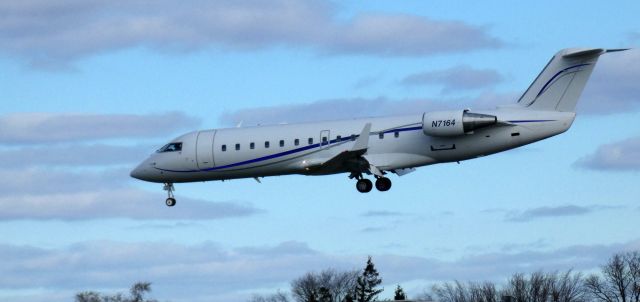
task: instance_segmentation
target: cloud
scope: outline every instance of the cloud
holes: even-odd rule
[[[640,107],[640,86],[637,84],[640,78],[640,51],[636,49],[626,51],[606,54],[601,57],[586,87],[582,97],[577,107],[578,113],[595,114],[608,114],[632,111],[637,111]]]
[[[185,5],[167,0],[154,1],[137,0],[118,3],[111,1],[89,1],[67,0],[53,2],[42,0],[26,0],[18,2],[4,2],[0,4],[0,51],[25,59],[35,66],[50,67],[66,63],[85,56],[115,50],[141,46],[164,51],[192,51],[213,48],[251,50],[280,46],[295,48],[310,48],[320,53],[333,54],[361,54],[391,56],[421,56],[449,52],[462,52],[477,49],[499,47],[504,43],[488,34],[488,28],[457,21],[442,21],[420,16],[404,14],[364,14],[343,18],[333,3],[316,0],[279,0],[273,1],[245,0],[198,1]]]
[[[490,37],[486,34],[484,27],[472,27],[465,23],[457,21],[436,21],[424,17],[402,14],[368,14],[358,16],[345,25],[339,25],[334,31],[334,38],[330,39],[328,44],[331,51],[340,53],[369,54],[388,56],[419,56],[450,52],[466,51],[481,48],[496,48],[501,46],[502,42],[496,38]]]
[[[249,297],[252,290],[278,287],[307,272],[328,268],[347,269],[362,268],[367,255],[350,255],[319,252],[302,242],[290,241],[270,246],[246,247],[227,249],[210,242],[192,245],[159,242],[131,243],[104,241],[97,242],[91,241],[60,248],[42,248],[0,244],[0,289],[7,290],[42,288],[55,292],[88,289],[106,289],[121,290],[138,280],[148,280],[154,282],[154,296],[177,301],[223,301],[224,297],[235,295],[238,300]],[[426,283],[454,280],[490,280],[502,282],[513,272],[530,272],[542,269],[554,271],[572,268],[579,270],[595,269],[614,253],[632,250],[640,248],[640,241],[607,245],[573,246],[547,251],[496,252],[471,255],[452,261],[444,261],[429,257],[392,255],[373,255],[373,259],[386,285],[416,280]],[[185,291],[190,293],[189,298],[184,298]]]
[[[407,86],[426,85],[441,85],[443,88],[443,92],[448,92],[458,90],[468,90],[492,87],[503,81],[503,77],[496,70],[490,69],[476,69],[467,65],[461,65],[442,70],[428,71],[409,75],[402,79],[400,83]]]
[[[25,194],[40,194],[44,195],[54,193],[65,193],[91,191],[102,189],[115,189],[124,187],[129,180],[128,171],[124,169],[112,169],[98,172],[96,171],[82,171],[74,172],[55,169],[41,168],[32,168],[21,169],[6,169],[0,170],[0,188],[4,196],[13,196]]]
[[[5,208],[0,214],[0,220],[65,220],[69,221],[80,220],[124,218],[139,220],[207,220],[250,216],[264,212],[246,203],[238,202],[214,202],[184,197],[180,197],[178,206],[171,208],[164,206],[165,195],[159,194],[153,194],[142,190],[130,188],[46,194],[28,194],[0,197],[0,206]]]
[[[11,160],[0,161],[0,168],[9,168],[39,166],[103,166],[134,163],[142,160],[157,147],[137,145],[133,146],[121,146],[101,144],[92,144],[88,145],[74,144],[64,145],[33,146],[0,150],[0,158],[6,158]]]
[[[13,113],[0,116],[0,143],[7,144],[36,144],[83,141],[93,141],[102,139],[125,138],[158,137],[183,129],[192,129],[200,124],[199,120],[179,112],[169,112],[171,113],[142,115],[130,114],[96,114],[52,113]]]
[[[245,217],[265,212],[245,202],[216,202],[200,199],[180,197],[178,206],[169,208],[164,205],[165,196],[158,185],[158,193],[152,193],[131,187],[128,183],[130,179],[126,170],[120,169],[112,169],[99,172],[84,171],[72,172],[38,168],[31,168],[19,170],[0,170],[0,191],[4,192],[0,200],[0,205],[4,210],[0,212],[0,220],[63,220],[67,221],[82,220],[123,218],[138,220],[204,220]]]
[[[375,227],[366,227],[360,230],[360,232],[365,233],[376,233],[381,232],[388,231],[392,229],[391,227],[383,226],[377,226]]]
[[[522,211],[513,211],[507,212],[505,220],[513,222],[524,222],[542,218],[564,217],[569,216],[582,216],[597,211],[621,208],[617,206],[599,205],[586,206],[570,205],[562,205],[564,206],[546,207],[541,207],[533,208]]]
[[[188,301],[184,297],[180,299],[180,292],[191,292],[189,299],[202,300],[202,296],[217,295],[256,287],[273,285],[284,280],[288,281],[310,269],[321,268],[328,259],[326,255],[320,255],[302,242],[284,242],[273,246],[224,249],[214,243],[204,243],[196,245],[184,245],[168,243],[141,243],[103,242],[83,242],[59,249],[48,249],[25,246],[16,246],[0,244],[0,255],[6,257],[0,265],[0,289],[21,289],[33,287],[64,290],[75,289],[122,288],[142,279],[153,281],[156,295],[169,291],[171,300]]]
[[[246,125],[289,123],[314,121],[332,119],[346,119],[363,117],[413,114],[418,115],[426,111],[471,108],[481,109],[494,108],[496,105],[514,103],[517,98],[516,94],[511,93],[501,94],[486,91],[475,98],[452,98],[440,101],[429,99],[407,99],[397,100],[384,97],[372,98],[353,98],[320,100],[304,104],[296,104],[242,109],[235,111],[223,113],[219,118],[220,123],[228,125],[234,125],[241,121]]]
[[[580,159],[574,163],[575,166],[583,168],[595,170],[616,171],[640,171],[640,136],[627,139],[609,144],[602,145],[592,154]]]
[[[390,211],[385,210],[377,211],[372,210],[370,211],[365,212],[360,216],[367,217],[395,217],[406,216],[406,214],[400,212]]]

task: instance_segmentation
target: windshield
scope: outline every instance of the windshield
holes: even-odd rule
[[[172,142],[174,143],[170,143],[157,150],[156,152],[160,153],[164,152],[168,152],[181,151],[182,149],[182,142]]]

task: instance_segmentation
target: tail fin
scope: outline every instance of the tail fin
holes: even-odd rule
[[[575,112],[575,108],[578,100],[583,90],[600,55],[608,52],[624,50],[625,49],[617,49],[607,50],[598,48],[590,49],[564,49],[555,54],[554,56],[518,101],[518,104],[529,109],[536,110],[571,112]]]

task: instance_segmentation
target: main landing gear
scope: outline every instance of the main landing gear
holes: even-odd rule
[[[391,180],[389,178],[383,177],[377,177],[375,184],[377,190],[381,191],[382,192],[387,191],[391,188],[392,184]]]
[[[373,184],[371,180],[364,178],[360,175],[357,180],[356,187],[357,190],[362,193],[367,193],[371,191],[373,187]],[[376,176],[375,186],[377,190],[382,192],[387,191],[391,188],[392,184],[391,180],[389,178],[378,176]]]
[[[173,191],[175,190],[173,183],[165,183],[163,188],[166,192],[167,190],[168,197],[166,200],[166,205],[170,207],[176,206],[175,205],[176,203],[176,199],[174,197]]]
[[[371,191],[373,186],[372,182],[368,179],[362,178],[357,181],[356,186],[357,190],[361,193],[366,193]]]

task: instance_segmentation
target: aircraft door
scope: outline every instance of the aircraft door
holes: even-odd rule
[[[199,169],[206,169],[215,167],[213,153],[213,142],[215,134],[215,130],[209,130],[207,131],[199,131],[197,139],[197,146],[196,150],[197,164]]]
[[[323,148],[327,147],[330,143],[330,131],[328,130],[322,130],[320,133],[320,147]]]

